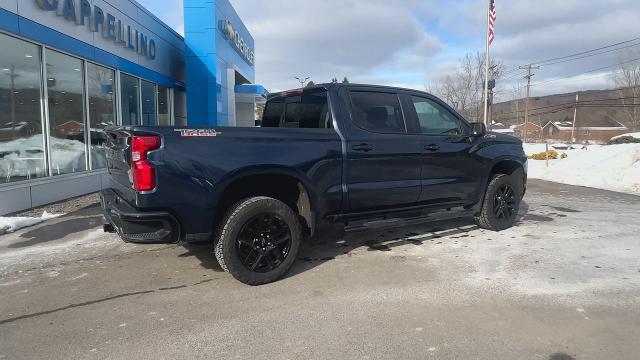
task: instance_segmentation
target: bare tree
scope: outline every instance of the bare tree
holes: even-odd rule
[[[484,71],[485,57],[483,53],[478,52],[474,54],[469,53],[459,60],[457,68],[455,72],[446,76],[439,82],[430,86],[431,91],[440,97],[459,112],[472,121],[479,121],[483,113],[484,95]],[[491,58],[491,72],[494,79],[499,79],[504,72],[504,66]]]
[[[617,87],[619,96],[624,106],[623,111],[627,117],[630,127],[635,130],[640,129],[640,63],[632,60],[639,57],[637,51],[628,51],[619,58],[620,69],[614,75],[614,80]]]

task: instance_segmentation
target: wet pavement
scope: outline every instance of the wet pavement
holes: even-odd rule
[[[640,240],[640,197],[531,180],[517,227],[497,234],[477,228],[469,218],[345,233],[339,226],[323,226],[320,235],[306,244],[287,279],[257,288],[238,283],[220,269],[208,245],[136,245],[122,243],[115,235],[102,233],[99,209],[94,206],[0,238],[0,359],[505,359],[635,359],[640,352]]]

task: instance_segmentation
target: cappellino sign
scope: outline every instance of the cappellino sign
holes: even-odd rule
[[[140,55],[152,60],[156,58],[156,41],[140,31],[133,28],[111,14],[106,12],[97,5],[93,5],[87,0],[35,0],[36,4],[43,10],[54,12],[59,16],[71,21],[80,26],[84,26],[87,19],[89,24],[89,30],[96,33],[101,31],[104,38],[110,40],[119,45],[136,52]]]

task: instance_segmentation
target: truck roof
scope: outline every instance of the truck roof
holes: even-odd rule
[[[290,89],[290,90],[269,94],[269,99],[280,97],[282,97],[298,95],[304,92],[311,92],[319,90],[328,90],[336,88],[347,87],[364,87],[376,89],[382,89],[395,90],[410,91],[422,93],[432,95],[424,91],[413,89],[382,85],[364,84],[350,83],[346,84],[342,83],[325,83],[321,84],[317,84],[310,87]]]

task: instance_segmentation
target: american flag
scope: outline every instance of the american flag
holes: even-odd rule
[[[488,18],[489,16],[488,35],[488,41],[490,46],[493,43],[494,39],[494,25],[496,21],[496,8],[494,2],[494,0],[490,0]]]

